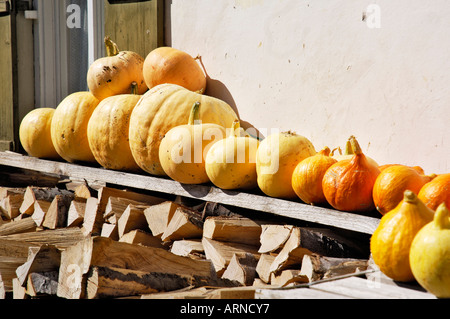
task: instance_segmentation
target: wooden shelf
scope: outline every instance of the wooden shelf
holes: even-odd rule
[[[211,202],[263,212],[294,219],[371,235],[378,226],[380,219],[321,207],[316,207],[292,201],[272,198],[266,196],[234,191],[226,191],[207,185],[183,185],[172,180],[146,175],[112,171],[106,169],[54,161],[43,160],[10,152],[0,152],[0,165],[24,169],[91,181],[100,181],[119,186],[137,188],[150,191],[193,198]]]

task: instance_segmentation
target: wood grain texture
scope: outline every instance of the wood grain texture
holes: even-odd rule
[[[328,226],[335,227],[365,234],[372,234],[378,226],[380,219],[321,207],[315,207],[296,202],[272,198],[260,195],[230,191],[226,191],[207,185],[183,185],[174,181],[151,176],[109,171],[102,169],[65,163],[42,160],[7,152],[0,152],[0,164],[15,167],[23,168],[77,178],[83,178],[87,176],[91,178],[101,180],[107,183],[128,187],[135,187],[161,193],[199,199],[252,210],[260,211],[276,215]]]

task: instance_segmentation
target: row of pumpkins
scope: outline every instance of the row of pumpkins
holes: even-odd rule
[[[201,184],[210,182],[222,189],[251,189],[259,187],[269,197],[288,199],[300,199],[308,205],[330,205],[337,210],[357,213],[378,210],[382,216],[380,225],[371,238],[371,252],[375,262],[384,273],[395,280],[406,281],[416,280],[425,288],[439,297],[450,297],[450,211],[450,174],[426,176],[420,167],[411,167],[404,165],[381,165],[363,153],[357,139],[353,136],[348,139],[344,154],[333,152],[327,147],[318,152],[308,139],[293,132],[274,134],[262,140],[251,136],[240,127],[240,122],[234,110],[225,102],[205,94],[207,80],[199,63],[187,53],[169,47],[157,48],[144,59],[135,52],[119,50],[116,44],[107,37],[105,41],[108,56],[95,61],[90,67],[87,77],[89,92],[77,92],[64,99],[56,109],[45,108],[33,110],[24,118],[20,127],[20,138],[24,148],[31,157],[64,160],[72,163],[83,162],[97,163],[106,169],[134,172],[142,171],[157,176],[166,176],[183,184]]]

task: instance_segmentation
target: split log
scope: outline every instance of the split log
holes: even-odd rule
[[[144,212],[148,224],[151,231],[154,236],[162,236],[166,230],[169,223],[175,213],[176,210],[181,207],[180,205],[170,201],[167,201],[160,204],[154,205],[146,209]]]
[[[181,256],[188,257],[196,259],[204,259],[205,257],[203,245],[201,239],[192,239],[190,240],[178,240],[174,242],[173,243],[170,251],[174,254]]]
[[[68,211],[67,222],[67,227],[77,227],[81,226],[84,220],[87,199],[80,200],[79,198],[75,198],[71,203]]]
[[[304,255],[316,253],[320,255],[339,258],[355,258],[352,256],[359,256],[363,254],[360,247],[353,242],[328,229],[300,227],[294,227],[291,231],[290,237],[286,242],[275,260],[271,266],[271,272],[276,273],[289,267],[295,265],[301,265]]]
[[[133,230],[150,230],[144,213],[145,209],[150,206],[138,206],[131,204],[129,204],[117,222],[118,228],[118,234],[120,238],[125,234]]]
[[[31,216],[34,211],[34,204],[36,200],[44,200],[50,202],[52,202],[54,198],[58,195],[62,195],[73,196],[73,193],[69,191],[56,188],[51,188],[28,186],[24,194],[24,198],[21,206],[19,210],[21,214],[27,215]]]
[[[133,200],[125,198],[110,196],[108,200],[103,217],[107,221],[110,223],[116,223],[128,207],[129,205],[140,206],[145,206],[149,207],[151,205],[146,205],[146,203]]]
[[[165,248],[161,241],[162,240],[158,237],[154,236],[149,233],[139,229],[135,230],[133,230],[125,234],[120,238],[119,242],[127,243],[130,244],[134,244],[151,247],[160,248]]]
[[[101,234],[100,236],[103,237],[118,241],[119,239],[118,226],[117,224],[113,224],[107,223],[105,222],[102,227]]]
[[[48,229],[53,229],[65,227],[67,226],[68,212],[69,208],[74,198],[72,194],[70,196],[66,195],[57,195],[53,200],[45,216],[43,221],[42,226]]]
[[[270,281],[273,286],[283,287],[292,286],[296,284],[307,283],[309,283],[309,280],[307,276],[301,274],[301,271],[298,269],[289,269],[281,271],[281,273],[277,274],[272,273]]]
[[[81,183],[83,184],[77,186],[74,190],[74,194],[76,199],[81,200],[86,200],[91,197],[98,197],[98,192],[94,189],[85,183]]]
[[[228,279],[231,281],[236,281],[243,286],[251,286],[253,283],[256,276],[256,268],[258,261],[253,254],[247,253],[238,253],[233,256],[229,264],[223,274],[221,278]]]
[[[0,275],[0,300],[2,300],[6,299],[6,292],[2,277],[1,272]]]
[[[36,226],[41,227],[45,217],[51,205],[51,201],[41,200],[36,200],[34,203],[34,210],[32,215],[31,215],[31,219],[35,222]],[[26,218],[29,219],[30,219],[30,218]]]
[[[206,219],[203,228],[203,236],[207,238],[225,242],[232,242],[256,246],[260,246],[260,238],[262,229],[260,224],[248,218],[224,217],[210,217]]]
[[[26,233],[31,232],[35,232],[37,228],[37,226],[35,222],[32,218],[26,218],[20,220],[3,224],[0,227],[0,236],[4,236],[16,234]]]
[[[200,214],[198,212],[182,207],[177,208],[166,229],[161,238],[164,241],[171,241],[183,239],[188,239],[201,238],[203,233],[203,222]]]
[[[24,195],[26,189],[25,188],[9,187],[0,186],[0,201],[12,195]]]
[[[57,292],[58,283],[58,279],[59,271],[50,271],[48,272],[34,272],[29,274],[26,283],[26,288],[25,292],[28,296],[33,297],[56,296]]]
[[[52,230],[48,230],[18,234],[9,235],[0,237],[0,242],[4,241],[5,243],[9,241],[18,241],[29,246],[38,246],[47,244],[50,245],[54,245],[60,249],[64,249],[73,245],[77,244],[79,241],[84,239],[85,237],[81,229],[77,228],[62,228],[60,229]]]
[[[32,244],[20,241],[7,240],[0,238],[0,272],[2,279],[5,291],[13,291],[13,279],[17,277],[16,274],[16,269],[27,261],[29,247],[37,246]]]
[[[218,276],[222,276],[225,270],[229,264],[231,260],[235,254],[244,253],[248,253],[253,254],[256,259],[259,259],[259,255],[256,248],[254,246],[229,242],[229,243],[212,240],[204,237],[202,240],[206,258],[212,261],[214,268],[218,275]]]
[[[288,239],[289,239],[293,226],[289,225],[262,225],[262,232],[260,237],[260,241],[261,247],[260,245],[259,253],[268,253],[275,252],[281,249]]]
[[[7,220],[11,220],[19,216],[20,214],[20,208],[22,204],[24,197],[24,193],[20,192],[19,193],[15,193],[11,191],[5,191],[7,195],[8,194],[5,198],[0,198],[0,219],[3,215],[3,218]]]
[[[228,217],[243,218],[243,216],[239,214],[235,213],[224,206],[218,203],[208,202],[207,201],[204,205],[202,212],[202,219],[205,220],[209,217]]]
[[[97,266],[91,268],[87,276],[87,281],[86,298],[91,299],[132,296],[162,292],[174,291],[188,287],[199,287],[211,285],[211,278],[202,276],[195,274],[190,275],[184,274],[173,274],[162,272],[148,272],[110,267],[101,267]]]
[[[28,256],[27,261],[16,270],[17,277],[22,286],[26,287],[26,280],[31,273],[36,272],[42,272],[55,271],[59,269],[61,256],[61,252],[55,246],[49,245],[43,245],[40,247],[30,247]]]
[[[212,281],[217,279],[212,270],[211,262],[207,261],[194,260],[189,258],[177,256],[164,249],[124,243],[114,241],[107,238],[99,237],[93,237],[80,242],[76,245],[67,249],[62,252],[59,277],[58,296],[69,299],[78,299],[85,296],[85,284],[86,275],[91,267],[107,267],[120,268],[148,272],[159,272],[163,269],[166,274],[183,275],[191,276],[193,272],[200,277],[208,278]]]
[[[12,281],[13,300],[22,300],[29,299],[30,297],[26,292],[26,288],[22,286],[17,278],[15,278]]]
[[[85,207],[84,220],[83,219],[82,229],[85,236],[101,234],[101,229],[104,221],[103,218],[103,214],[100,209],[99,199],[92,197],[87,199]]]
[[[256,267],[256,271],[260,279],[265,283],[270,283],[271,275],[271,273],[270,268],[272,264],[276,257],[276,255],[270,254],[261,254],[260,258]]]
[[[368,265],[368,260],[362,260],[346,258],[337,258],[322,256],[315,254],[310,255],[305,255],[302,261],[301,270],[301,274],[305,276],[312,282],[323,279],[354,273],[359,270],[362,271],[367,269]]]

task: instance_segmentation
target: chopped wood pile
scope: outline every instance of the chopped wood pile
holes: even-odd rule
[[[9,296],[17,299],[50,297],[72,299],[120,298],[133,296],[141,298],[165,298],[177,295],[214,298],[252,298],[252,287],[277,288],[312,282],[365,270],[368,266],[368,255],[361,244],[329,229],[289,225],[271,220],[257,220],[238,214],[219,204],[206,202],[192,206],[183,198],[160,198],[140,192],[101,186],[95,189],[85,183],[69,181],[54,187],[32,186],[22,187],[0,186],[0,299]]]

